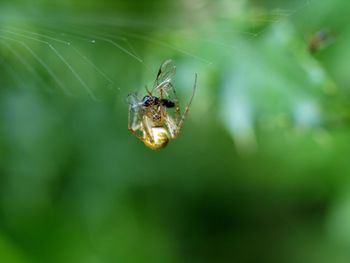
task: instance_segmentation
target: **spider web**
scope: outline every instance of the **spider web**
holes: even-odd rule
[[[204,1],[194,1],[189,4],[183,3],[184,16],[189,15],[191,11],[197,11],[197,15],[193,16],[190,27],[177,18],[160,16],[157,20],[152,20],[148,17],[100,15],[69,15],[64,12],[60,15],[45,14],[29,15],[24,11],[14,15],[5,8],[2,17],[2,26],[0,30],[0,41],[1,63],[5,77],[4,84],[9,87],[31,88],[50,93],[61,93],[68,96],[81,96],[85,94],[95,100],[99,100],[107,90],[115,92],[134,90],[136,86],[140,84],[140,74],[149,75],[147,82],[151,82],[161,61],[169,57],[191,61],[202,66],[212,65],[216,68],[220,67],[220,62],[215,55],[207,54],[206,46],[217,48],[224,46],[226,50],[240,49],[231,41],[225,41],[225,35],[243,35],[253,40],[263,34],[271,25],[285,19],[291,18],[296,14],[304,10],[310,3],[306,1],[302,1],[292,6],[260,6],[242,1],[221,1],[214,5]],[[202,49],[197,49],[199,42],[204,44]],[[221,25],[226,22],[226,26]]]
[[[269,116],[259,116],[256,112],[261,109],[253,106],[260,91],[251,87],[258,86],[263,75],[271,73],[264,67],[270,67],[268,57],[264,57],[264,52],[276,52],[268,49],[268,45],[279,46],[287,50],[292,43],[291,35],[300,39],[300,43],[307,46],[307,38],[320,22],[307,19],[308,15],[322,5],[309,0],[291,1],[233,1],[223,0],[214,2],[197,0],[162,5],[148,15],[143,11],[113,13],[109,10],[94,12],[68,12],[66,8],[59,8],[60,12],[39,12],[34,14],[23,12],[12,13],[7,10],[2,13],[0,33],[0,47],[2,74],[2,86],[6,89],[30,90],[78,98],[86,96],[97,102],[104,99],[123,101],[128,93],[138,91],[144,93],[144,85],[152,85],[160,64],[171,57],[177,64],[176,86],[180,93],[190,94],[195,72],[199,77],[198,86],[207,92],[199,92],[197,106],[204,115],[214,104],[212,93],[221,94],[222,100],[221,106],[222,118],[241,152],[254,150],[256,146],[255,124],[261,117],[267,124]],[[263,83],[272,87],[285,86],[294,87],[302,103],[297,107],[293,118],[301,125],[313,125],[318,122],[320,108],[297,87],[306,83],[290,83],[281,77],[277,82]],[[326,81],[326,75],[318,65],[309,61],[303,69],[309,76],[305,82],[315,81],[312,85],[319,85]],[[300,117],[297,112],[307,108],[309,117]],[[274,65],[289,64],[279,60],[270,62]],[[269,112],[266,105],[260,105],[263,111]],[[286,106],[295,103],[286,100]],[[220,80],[212,81],[213,75]],[[332,85],[327,85],[331,93]],[[256,61],[247,63],[247,59]],[[252,64],[257,70],[251,70]],[[279,109],[286,112],[291,109]]]

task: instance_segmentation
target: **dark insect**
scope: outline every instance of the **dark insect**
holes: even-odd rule
[[[142,106],[144,107],[148,107],[152,105],[158,106],[161,105],[166,107],[167,108],[173,108],[175,107],[175,103],[173,101],[166,99],[159,99],[158,97],[146,95],[142,100]]]

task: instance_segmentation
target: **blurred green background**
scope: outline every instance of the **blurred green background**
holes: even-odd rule
[[[350,2],[343,0],[307,1],[190,0],[168,1],[57,0],[53,1],[0,1],[0,262],[9,263],[44,262],[160,262],[216,262],[275,262],[306,263],[350,262],[350,96],[349,88],[350,32],[348,25]],[[183,108],[189,99],[194,80],[194,73],[198,73],[198,89],[182,134],[162,151],[151,151],[127,131],[127,94],[136,91],[143,95],[145,85],[152,85],[160,64],[169,57],[177,64],[177,74],[173,81]]]

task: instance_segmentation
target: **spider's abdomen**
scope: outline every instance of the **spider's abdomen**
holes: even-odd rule
[[[166,129],[162,127],[153,127],[151,130],[153,137],[153,142],[152,139],[148,137],[150,136],[145,135],[144,140],[143,140],[146,146],[154,150],[165,148],[169,141],[169,137],[168,133]]]

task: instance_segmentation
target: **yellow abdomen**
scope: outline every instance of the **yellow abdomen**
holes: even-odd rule
[[[153,127],[151,130],[153,138],[153,142],[151,138],[145,134],[144,140],[143,140],[146,146],[154,150],[162,149],[163,148],[167,145],[169,141],[169,137],[168,133],[166,129],[162,127]]]

